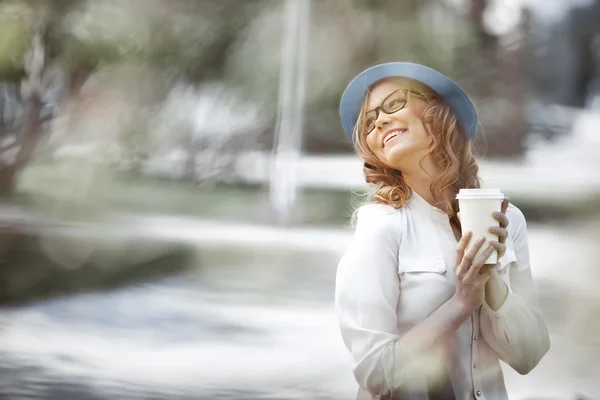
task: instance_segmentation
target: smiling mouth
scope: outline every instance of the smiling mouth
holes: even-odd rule
[[[404,129],[396,129],[386,134],[384,138],[382,143],[382,147],[386,147],[384,146],[391,140],[397,136],[398,136],[406,132],[408,130]]]

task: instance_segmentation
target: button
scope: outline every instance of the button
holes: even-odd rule
[[[478,336],[475,336],[474,339],[475,340],[477,341],[478,340]]]
[[[499,314],[495,314],[496,319],[497,318],[500,318],[500,315]]]
[[[479,366],[476,364],[474,364],[473,367],[475,369]]]
[[[481,396],[481,391],[477,391],[476,394],[477,396]]]

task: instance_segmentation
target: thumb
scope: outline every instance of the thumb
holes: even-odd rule
[[[457,212],[457,216],[460,222],[460,212],[461,211]]]

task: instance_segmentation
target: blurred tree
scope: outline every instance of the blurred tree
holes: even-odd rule
[[[4,145],[0,147],[0,196],[10,195],[14,190],[17,173],[28,163],[41,137],[42,126],[52,115],[59,101],[66,82],[61,73],[53,62],[61,29],[61,17],[79,0],[0,0],[0,89],[2,93],[0,100],[0,139]]]
[[[145,70],[154,69],[154,79],[147,73],[141,74],[151,80],[134,84],[128,92],[122,87],[116,88],[139,108],[139,112],[129,108],[128,124],[121,145],[132,154],[130,158],[146,153],[149,147],[139,145],[151,142],[150,131],[143,122],[147,113],[167,94],[145,89],[155,87],[156,80],[179,81],[192,85],[205,81],[223,79],[223,65],[239,33],[249,22],[265,2],[260,0],[238,1],[148,0],[104,1],[82,0],[0,0],[0,132],[6,140],[0,143],[4,162],[0,169],[0,195],[8,195],[12,192],[18,171],[26,165],[42,136],[40,132],[43,122],[52,117],[57,104],[45,104],[48,82],[66,85],[63,96],[76,97],[83,84],[91,76],[102,75],[100,80],[106,82],[107,66],[122,64],[138,65]],[[68,77],[60,82],[53,82],[47,71],[59,69]],[[136,77],[128,72],[123,74],[113,69],[108,75],[121,74],[119,86]],[[36,64],[25,64],[30,54],[36,54]],[[93,91],[93,96],[103,96],[101,87]],[[26,88],[32,87],[25,97],[20,93]],[[42,15],[39,23],[34,21],[34,15]],[[133,98],[129,93],[141,93]]]
[[[107,64],[132,64],[137,60],[157,62],[164,60],[150,44],[155,42],[139,42],[150,31],[143,14],[138,25],[123,23],[120,30],[111,30],[110,22],[95,31],[85,24],[111,20],[110,10],[116,11],[117,17],[133,17],[133,13],[121,15],[121,4],[133,5],[134,1],[124,2],[72,0],[0,0],[0,148],[3,152],[0,167],[0,197],[14,194],[18,174],[30,161],[45,133],[44,122],[58,114],[58,105],[62,105],[61,114],[72,102],[85,108],[85,102],[65,101],[66,96],[76,97],[85,85],[94,97],[90,102],[99,116],[106,107],[101,101],[119,99],[107,90],[99,90],[88,77],[102,78],[103,74],[131,78],[131,71],[145,78],[154,76],[141,74],[138,68],[105,68]],[[133,249],[126,246],[115,251],[102,240],[94,241],[79,236],[67,237],[53,230],[43,233],[26,231],[19,222],[0,232],[0,300],[21,299],[100,286],[105,282],[121,283],[130,278],[135,280],[148,279],[149,267],[160,273],[179,271],[188,261],[183,252],[169,244],[158,251],[154,243],[142,249],[136,244],[140,257],[128,259]],[[96,169],[89,160],[68,163],[59,173],[67,176],[62,185],[51,189],[58,199],[46,199],[46,211],[54,212],[56,203],[62,202],[60,219],[80,217],[82,209],[87,217],[92,205],[103,194],[89,186],[98,187]],[[126,99],[142,104],[152,103],[152,90],[144,90],[150,85],[131,79],[133,84],[118,89],[131,95]],[[100,267],[96,257],[112,257],[108,264]],[[81,18],[91,7],[94,14],[92,18]],[[112,121],[95,121],[96,132],[102,131],[97,127]],[[148,3],[137,3],[140,10]],[[117,108],[124,102],[112,104]],[[135,110],[126,116],[136,115]],[[126,112],[133,110],[123,107]]]
[[[20,132],[15,141],[20,146],[14,158],[6,163],[0,166],[0,196],[5,196],[11,193],[14,187],[15,175],[28,161],[39,139],[42,105],[41,93],[42,89],[42,78],[47,61],[47,36],[50,17],[47,3],[39,1],[33,3],[28,7],[23,2],[3,2],[2,17],[6,19],[16,19],[21,21],[7,25],[29,40],[29,45],[22,62],[17,62],[12,69],[6,66],[2,69],[9,71],[8,75],[12,78],[21,79],[19,99],[22,105]],[[26,48],[20,38],[15,41],[19,44],[13,47],[9,41],[5,42],[5,46],[14,51],[13,57]],[[5,106],[12,99],[5,97],[2,105]],[[6,123],[3,119],[3,133],[7,133]],[[22,75],[16,72],[21,69]],[[11,12],[17,15],[10,16]]]

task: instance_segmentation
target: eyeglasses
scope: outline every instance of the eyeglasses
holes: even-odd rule
[[[365,134],[371,133],[375,128],[377,119],[381,110],[386,114],[390,115],[401,110],[406,106],[408,99],[408,93],[421,97],[425,97],[419,93],[414,92],[407,89],[400,89],[393,92],[384,99],[381,105],[365,113],[363,126]]]

